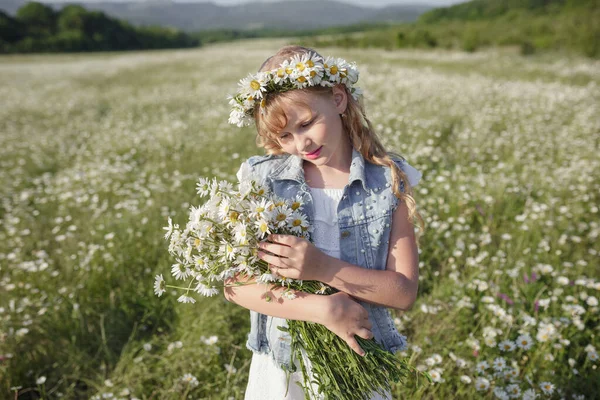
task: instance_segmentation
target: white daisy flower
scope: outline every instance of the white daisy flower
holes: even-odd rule
[[[275,208],[271,214],[271,219],[273,220],[277,227],[284,227],[291,222],[292,210],[284,205]]]
[[[272,71],[273,81],[277,84],[284,83],[293,73],[293,67],[290,63],[290,60],[285,60],[280,66],[280,67]]]
[[[181,378],[181,382],[191,387],[197,387],[199,384],[199,382],[196,377],[189,373],[187,373]]]
[[[551,395],[554,391],[555,387],[552,383],[548,382],[541,382],[540,385],[541,390],[545,393],[543,394]]]
[[[235,226],[233,230],[235,241],[240,245],[244,245],[248,244],[248,242],[247,225],[243,222],[241,222]]]
[[[173,232],[174,228],[171,217],[168,217],[168,226],[162,228],[166,231],[166,232],[164,236],[165,239],[169,239],[169,238]]]
[[[297,212],[292,212],[289,220],[288,227],[293,233],[298,234],[302,233],[303,228],[307,228],[309,224],[307,218],[303,213]]]
[[[219,248],[219,254],[221,254],[224,261],[229,261],[234,260],[237,254],[237,250],[235,246],[228,242],[224,239],[221,239],[221,244]]]
[[[442,374],[443,370],[439,368],[435,368],[427,372],[431,377],[433,382],[440,383],[444,382],[445,380],[446,379],[442,378]]]
[[[332,57],[327,57],[324,62],[324,72],[327,74],[329,82],[334,84],[341,82],[340,71],[339,66],[336,59]]]
[[[197,194],[203,197],[209,194],[211,190],[211,186],[210,179],[204,177],[200,177],[196,185]]]
[[[540,322],[538,326],[538,332],[536,336],[537,341],[540,342],[546,342],[552,339],[556,333],[556,329],[553,324],[549,324],[542,322]]]
[[[252,97],[256,99],[262,99],[263,93],[267,91],[265,84],[265,73],[261,72],[255,75],[250,74],[244,79],[240,80],[239,84],[240,92],[247,94]]]
[[[434,353],[431,357],[436,365],[442,363],[443,359],[440,354]]]
[[[192,272],[186,266],[180,263],[176,263],[172,265],[171,270],[172,275],[178,280],[182,280],[187,278],[190,276],[190,272]]]
[[[191,297],[184,294],[185,295],[181,295],[177,300],[178,302],[183,303],[190,303],[194,304],[196,301],[195,299]]]
[[[462,375],[460,378],[460,380],[462,383],[469,384],[473,381],[472,380],[469,376],[465,375]]]
[[[256,282],[260,283],[264,283],[275,282],[277,279],[273,274],[265,273],[256,278]]]
[[[499,386],[495,386],[493,389],[494,396],[498,399],[501,400],[508,400],[509,398],[508,394],[506,392],[503,388]]]
[[[476,364],[476,371],[479,373],[484,373],[489,367],[489,363],[488,365],[487,361],[482,361]]]
[[[198,282],[194,290],[197,294],[198,293],[203,296],[207,297],[211,297],[219,293],[219,289],[212,287],[208,287],[201,282]]]
[[[534,392],[536,391],[532,389],[528,389],[524,391],[522,397],[523,400],[535,400],[539,395]]]
[[[505,359],[501,357],[496,357],[498,358],[495,358],[492,365],[495,370],[497,371],[501,371],[505,368],[506,364],[506,363]]]
[[[267,221],[263,219],[259,219],[254,222],[258,235],[258,239],[262,239],[270,234],[271,234],[271,227]]]
[[[203,335],[201,338],[202,342],[207,345],[211,345],[211,346],[217,343],[218,341],[218,336],[214,335],[212,335],[208,338],[205,338]]]
[[[519,374],[519,369],[518,367],[515,367],[511,368],[506,368],[508,369],[504,371],[504,377],[510,380],[514,380],[514,379],[518,378]]]
[[[264,218],[266,219],[268,215],[268,210],[272,207],[273,203],[265,198],[263,198],[258,201],[254,200],[250,201],[250,217],[254,219]]]
[[[289,300],[293,300],[297,297],[294,291],[290,290],[287,290],[282,293],[282,297]]]
[[[329,288],[324,284],[320,282],[320,287],[316,292],[316,294],[322,294],[320,295],[326,294],[326,293]]]
[[[154,285],[154,293],[159,297],[166,292],[166,285],[164,280],[162,274],[158,275],[156,275]]]
[[[516,346],[515,345],[512,341],[508,340],[504,340],[498,344],[498,348],[502,351],[504,352],[508,351],[512,351],[514,350]]]
[[[521,334],[516,340],[516,345],[520,348],[524,350],[529,350],[533,345],[533,340],[529,334]]]
[[[486,378],[480,377],[476,380],[475,384],[476,390],[479,391],[484,391],[488,389],[489,389],[490,383]]]

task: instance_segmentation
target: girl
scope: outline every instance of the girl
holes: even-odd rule
[[[297,46],[286,46],[264,62],[258,74],[240,81],[240,93],[231,99],[232,110],[229,122],[242,126],[252,120],[257,128],[257,144],[265,149],[268,156],[252,156],[239,168],[238,179],[243,180],[252,177],[263,182],[278,196],[292,199],[299,195],[305,204],[304,211],[314,229],[311,242],[291,235],[272,235],[261,246],[259,257],[269,263],[274,274],[295,279],[318,280],[338,289],[338,293],[326,296],[298,292],[292,301],[281,296],[282,288],[269,289],[263,284],[228,287],[225,293],[226,299],[251,310],[251,328],[246,345],[253,353],[245,399],[268,400],[305,399],[303,391],[295,382],[302,382],[302,372],[292,360],[289,333],[277,328],[286,326],[286,319],[303,320],[322,324],[343,339],[358,354],[365,355],[354,337],[374,338],[388,351],[395,352],[406,348],[405,337],[399,334],[387,309],[408,310],[415,301],[418,285],[418,254],[412,221],[416,219],[423,223],[417,211],[411,188],[420,180],[421,174],[397,155],[385,151],[358,101],[360,90],[354,85],[358,79],[357,68],[341,59],[323,58],[313,50]],[[286,371],[293,371],[298,368],[287,380]],[[383,399],[380,395],[374,394],[373,399]]]

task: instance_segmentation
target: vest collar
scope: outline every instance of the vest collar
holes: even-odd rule
[[[301,157],[294,155],[288,155],[285,161],[270,175],[273,180],[293,180],[303,184],[305,181],[303,167],[303,160]],[[360,152],[353,148],[352,151],[352,158],[349,176],[348,185],[351,185],[354,181],[359,180],[361,183],[364,190],[368,192],[365,177],[365,160]]]

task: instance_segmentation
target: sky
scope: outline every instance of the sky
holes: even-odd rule
[[[367,7],[372,6],[376,7],[395,4],[429,4],[435,6],[446,6],[464,2],[469,0],[336,0],[339,1]],[[212,2],[221,5],[232,5],[250,2],[256,0],[172,0],[176,2]],[[104,1],[113,1],[120,2],[120,0],[70,0],[71,2],[82,3]],[[122,1],[134,1],[138,2],[151,1],[158,1],[156,0],[121,0]],[[69,0],[47,0],[54,2],[66,2]],[[286,1],[284,0],[258,0],[259,1]]]

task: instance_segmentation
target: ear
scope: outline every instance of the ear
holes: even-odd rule
[[[348,99],[347,97],[347,93],[343,84],[337,84],[332,88],[334,104],[339,114],[343,114],[346,111]]]

